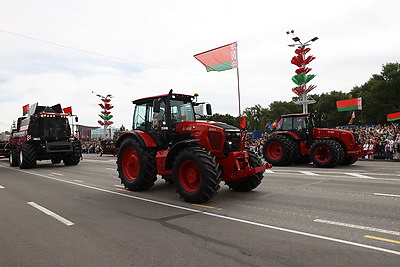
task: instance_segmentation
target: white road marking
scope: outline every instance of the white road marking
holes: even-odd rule
[[[114,185],[115,187],[124,188],[126,188],[122,185]]]
[[[301,173],[305,174],[305,175],[318,176],[318,174],[308,171],[298,171]]]
[[[400,195],[391,194],[379,193],[374,193],[374,195],[383,196],[398,197],[400,197]]]
[[[52,172],[51,174],[59,176],[64,176],[64,174]]]
[[[34,175],[48,179],[78,186],[102,192],[116,195],[137,200],[155,204],[177,209],[205,215],[206,216],[214,217],[228,220],[246,224],[279,231],[300,235],[333,242],[360,247],[373,250],[387,253],[400,256],[400,251],[397,251],[373,246],[335,238],[294,230],[270,225],[255,222],[222,215],[216,214],[182,206],[171,204],[164,202],[148,199],[129,194],[123,193],[118,192],[83,184],[81,184],[71,181],[31,172],[30,171],[20,170],[14,169],[10,167],[4,167],[6,168],[25,173]]]
[[[4,189],[5,187],[1,185],[0,184],[0,189]]]
[[[345,173],[345,174],[359,178],[361,178],[374,179],[373,177],[367,176],[357,173]]]
[[[39,205],[34,202],[28,202],[26,203],[33,207],[39,210],[47,215],[48,215],[59,221],[67,226],[71,226],[75,224],[74,223],[53,212]]]
[[[335,225],[352,228],[358,229],[371,231],[378,232],[382,233],[395,235],[400,236],[400,232],[382,229],[366,226],[352,224],[340,222],[330,221],[329,220],[315,219],[314,222],[318,222],[328,224]]]
[[[271,174],[276,173],[274,171],[267,169],[266,168],[265,173],[273,173]]]

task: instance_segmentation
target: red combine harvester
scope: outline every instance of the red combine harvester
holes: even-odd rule
[[[197,203],[206,202],[215,196],[220,186],[220,180],[224,181],[232,190],[241,191],[249,191],[257,187],[263,178],[264,170],[271,167],[270,163],[263,165],[258,157],[252,152],[244,149],[244,137],[238,128],[220,122],[196,121],[194,107],[200,104],[193,101],[195,96],[172,93],[172,89],[168,94],[135,100],[135,109],[133,121],[133,131],[123,133],[117,141],[118,155],[117,163],[119,176],[123,185],[129,190],[139,191],[147,189],[154,185],[158,173],[167,181],[175,184],[178,193],[186,202]],[[211,106],[207,104],[207,113],[211,115]]]

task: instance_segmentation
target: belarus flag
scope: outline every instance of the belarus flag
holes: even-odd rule
[[[237,43],[236,42],[217,48],[201,53],[193,56],[198,60],[205,66],[207,71],[221,71],[228,70],[233,68],[237,68]]]
[[[336,104],[338,111],[345,111],[358,110],[362,110],[362,98],[360,97],[358,98],[357,98],[342,100],[336,101]]]
[[[391,121],[400,120],[400,112],[395,113],[387,114],[387,121]]]

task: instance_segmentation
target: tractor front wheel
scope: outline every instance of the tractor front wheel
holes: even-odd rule
[[[118,152],[117,165],[119,176],[121,182],[128,190],[135,191],[142,191],[147,189],[154,185],[157,178],[156,174],[155,154],[153,150],[146,150],[137,142],[130,138],[125,140],[124,140],[120,147]]]
[[[334,140],[324,139],[320,140],[316,140],[311,148],[310,155],[314,164],[318,167],[327,168],[331,168],[336,166],[341,163],[344,157],[344,150],[340,143]]]
[[[179,153],[174,162],[173,175],[174,183],[179,194],[185,201],[192,203],[202,203],[211,199],[217,192],[220,187],[219,184],[221,180],[221,173],[218,168],[218,165],[213,156],[212,156],[204,150],[196,147],[189,147],[191,148],[186,148]]]
[[[226,182],[230,189],[237,191],[244,192],[250,191],[257,187],[261,182],[263,178],[264,171],[262,171],[250,176],[246,177],[242,179]],[[262,166],[262,163],[260,159],[254,152],[246,150],[249,156],[249,163],[252,168]]]

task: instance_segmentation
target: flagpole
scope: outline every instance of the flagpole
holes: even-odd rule
[[[239,75],[239,69],[237,66],[237,82],[238,98],[238,106],[239,114],[239,118],[241,118],[241,103],[240,90]]]

